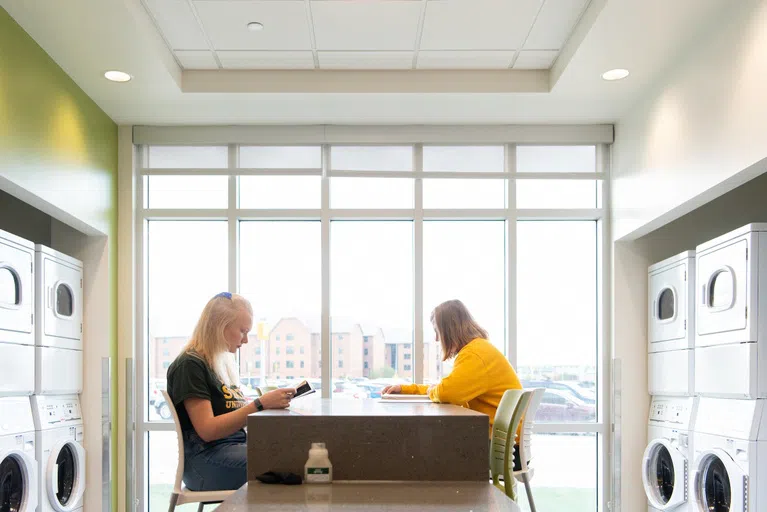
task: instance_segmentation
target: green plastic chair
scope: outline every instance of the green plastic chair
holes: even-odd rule
[[[513,475],[514,457],[513,453],[517,430],[527,409],[533,393],[520,389],[512,389],[505,392],[496,411],[490,444],[490,468],[491,476],[494,485],[505,493],[512,500],[516,501],[515,482]],[[504,484],[499,481],[502,475]]]
[[[255,390],[257,394],[259,397],[268,392],[278,389],[278,387],[276,386],[265,386],[263,387],[256,387]]]
[[[532,454],[531,445],[534,421],[538,408],[545,392],[545,388],[536,388],[525,391],[530,394],[530,398],[524,414],[523,424],[521,428],[521,438],[518,443],[519,448],[521,467],[519,470],[513,472],[513,477],[518,481],[524,484],[529,506],[531,512],[536,512],[530,481],[534,475],[534,468],[528,467],[528,462],[532,460]]]

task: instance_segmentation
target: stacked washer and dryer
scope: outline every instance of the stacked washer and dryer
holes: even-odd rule
[[[648,271],[648,391],[653,395],[648,426],[648,444],[643,458],[642,477],[650,512],[663,511],[685,512],[693,510],[690,500],[690,471],[694,458],[692,433],[695,423],[698,400],[694,395],[694,337],[695,327],[694,302],[695,252],[688,251],[652,265]]]
[[[37,245],[0,230],[0,510],[11,510],[15,512],[75,512],[81,510],[85,481],[85,456],[83,448],[83,424],[78,394],[82,391],[83,374],[82,331],[82,262],[41,245]]]
[[[767,383],[767,224],[751,224],[714,239],[697,247],[696,326],[695,349],[695,391],[700,397],[698,417],[693,438],[695,453],[693,492],[699,510],[718,512],[754,512],[767,510]]]
[[[694,253],[688,252],[650,267],[649,272],[649,384],[653,399],[650,416],[649,442],[644,459],[642,473],[650,510],[733,512],[767,512],[767,224],[750,224],[698,246]],[[686,317],[686,348],[666,343],[682,332],[678,322]],[[687,268],[683,285],[676,268],[683,261]],[[685,399],[658,395],[681,395],[684,387],[689,391]]]

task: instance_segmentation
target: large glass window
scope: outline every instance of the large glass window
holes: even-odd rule
[[[380,392],[384,384],[377,379],[392,378],[405,382],[413,379],[412,368],[405,368],[405,352],[400,347],[413,341],[413,221],[332,221],[331,226],[330,276],[331,344],[334,353],[332,368],[335,395],[363,398]],[[368,336],[368,356],[364,352],[364,338]],[[364,375],[364,362],[368,362],[368,376]],[[361,382],[356,379],[370,377]]]
[[[167,368],[187,342],[207,301],[216,294],[227,289],[227,223],[220,221],[149,221],[146,226],[147,238],[146,284],[147,324],[148,329],[146,342],[147,412],[149,420],[171,420],[170,411],[160,392],[165,389]]]
[[[254,312],[254,326],[249,343],[240,349],[240,368],[243,384],[248,392],[262,386],[286,386],[297,385],[297,379],[307,378],[318,388],[320,380],[320,332],[321,270],[320,221],[242,221],[240,225],[240,293],[251,301]],[[293,363],[296,347],[307,356],[308,367],[303,370]]]
[[[596,422],[597,399],[597,225],[592,221],[520,221],[517,225],[517,317],[518,373],[525,387],[545,387],[546,391],[535,419],[540,422]]]
[[[582,434],[563,433],[565,434],[533,434],[531,441],[531,451],[535,460],[530,462],[530,467],[535,467],[535,476],[533,486],[533,494],[537,511],[593,512],[597,510],[598,462],[597,437],[594,433]],[[529,512],[530,508],[523,485],[518,484],[519,504],[521,509]]]
[[[526,388],[545,387],[532,440],[535,496],[538,510],[598,511],[604,476],[604,404],[600,404],[602,319],[599,313],[602,256],[599,252],[603,216],[604,148],[595,145],[435,144],[410,143],[358,145],[296,140],[295,144],[269,145],[141,146],[137,202],[139,213],[139,308],[143,321],[137,364],[140,379],[138,460],[140,510],[166,510],[177,460],[175,433],[169,431],[170,409],[162,398],[167,369],[189,338],[205,302],[221,291],[239,292],[250,300],[254,309],[253,329],[238,355],[241,384],[246,396],[254,396],[257,387],[290,386],[305,378],[319,392],[304,399],[377,399],[384,385],[397,382],[435,383],[452,370],[452,360],[445,361],[429,319],[433,307],[448,299],[463,300],[498,349],[508,357]],[[527,508],[524,492],[520,492],[520,507]],[[323,370],[330,373],[323,390]]]
[[[435,340],[435,335],[430,319],[430,314],[434,307],[447,300],[460,299],[469,309],[479,324],[488,331],[490,340],[502,353],[506,353],[505,316],[505,255],[506,225],[504,221],[426,221],[424,225],[424,322],[424,379],[432,382],[438,379],[451,368],[450,361],[445,365],[441,364],[441,348]]]

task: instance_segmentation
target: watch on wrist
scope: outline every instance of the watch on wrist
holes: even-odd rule
[[[265,410],[259,398],[255,398],[253,402],[258,412]]]

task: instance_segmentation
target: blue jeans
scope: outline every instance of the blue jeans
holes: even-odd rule
[[[239,431],[228,437],[211,442],[204,442],[193,429],[183,432],[185,462],[183,480],[187,487],[193,491],[237,490],[247,482],[247,454],[246,435],[244,431]]]

